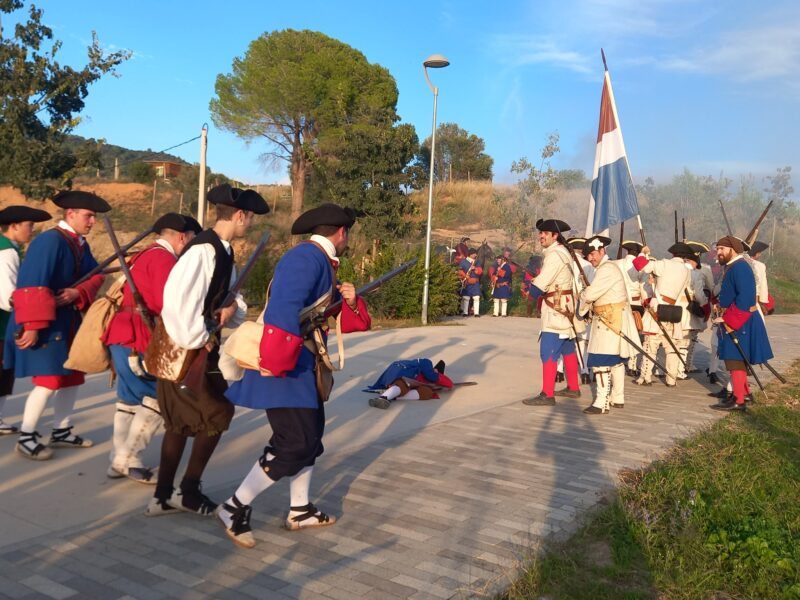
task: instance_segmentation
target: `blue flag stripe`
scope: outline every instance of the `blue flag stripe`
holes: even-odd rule
[[[591,189],[595,204],[593,227],[594,232],[602,231],[615,224],[636,216],[639,212],[636,194],[625,157],[621,157],[617,161],[599,168],[597,178],[593,180]]]

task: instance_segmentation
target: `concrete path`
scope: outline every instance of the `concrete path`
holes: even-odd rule
[[[59,450],[52,461],[34,464],[13,454],[14,438],[0,437],[0,598],[457,598],[490,594],[506,585],[531,547],[545,535],[566,535],[576,527],[576,516],[614,486],[619,470],[644,465],[675,440],[721,415],[710,409],[704,376],[681,382],[675,393],[659,385],[647,389],[628,385],[626,409],[590,418],[579,410],[590,402],[588,386],[582,399],[559,402],[556,407],[524,407],[519,400],[541,389],[537,346],[538,320],[485,318],[453,321],[453,326],[379,331],[347,336],[347,364],[327,409],[326,451],[315,470],[311,497],[325,510],[341,518],[332,528],[292,533],[280,529],[288,503],[288,485],[281,482],[254,501],[253,525],[259,545],[249,552],[231,545],[216,521],[184,514],[150,520],[141,514],[153,488],[105,478],[114,398],[103,375],[89,379],[74,418],[78,432],[98,442],[89,450]],[[439,401],[398,403],[385,412],[369,408],[361,388],[373,381],[391,359],[420,357],[443,358],[453,380],[475,380],[480,385],[458,389]],[[263,413],[256,411],[240,411],[207,469],[205,488],[214,499],[224,500],[250,468],[270,434]],[[800,355],[800,316],[775,316],[768,319],[779,371]],[[21,384],[6,406],[6,419],[18,423],[27,388]],[[147,463],[157,462],[158,442],[146,454]],[[38,429],[49,433],[49,410]],[[701,348],[696,363],[703,366],[707,355]]]

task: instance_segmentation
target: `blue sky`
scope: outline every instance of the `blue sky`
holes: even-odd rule
[[[662,182],[686,167],[697,173],[735,177],[749,172],[760,178],[787,164],[800,171],[800,2],[793,0],[762,1],[638,0],[486,1],[410,0],[401,3],[306,0],[301,3],[229,0],[223,3],[200,0],[117,2],[48,0],[36,4],[44,10],[44,21],[64,43],[60,61],[80,66],[93,29],[106,49],[130,49],[135,56],[119,68],[119,78],[107,78],[92,86],[77,134],[136,149],[160,150],[195,136],[205,121],[209,123],[208,163],[213,169],[248,183],[287,181],[285,169],[267,170],[259,158],[266,146],[246,143],[212,125],[208,108],[217,74],[230,72],[233,57],[243,56],[250,42],[264,32],[287,28],[319,30],[362,51],[370,61],[385,66],[397,80],[401,121],[414,124],[421,140],[430,135],[432,96],[424,80],[422,61],[433,52],[446,55],[452,66],[430,72],[439,90],[439,122],[453,122],[486,140],[486,150],[495,160],[495,182],[511,182],[510,163],[521,156],[536,157],[549,132],[559,130],[562,150],[554,165],[592,171],[603,70],[599,49],[605,48],[631,168],[636,182],[650,175]],[[196,141],[173,152],[192,162],[198,161],[199,147]]]

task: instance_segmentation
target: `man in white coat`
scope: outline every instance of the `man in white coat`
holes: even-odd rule
[[[637,333],[628,301],[627,287],[620,264],[609,260],[605,250],[612,240],[603,236],[594,236],[586,240],[584,255],[595,269],[594,281],[580,293],[580,312],[585,315],[591,309],[593,314],[589,342],[587,363],[595,374],[596,385],[593,403],[583,411],[588,414],[604,414],[611,408],[624,408],[624,393],[625,365],[632,349],[619,333],[623,333],[631,339],[636,339]]]
[[[531,282],[529,294],[535,300],[543,296],[540,340],[540,357],[543,365],[542,392],[536,396],[522,400],[526,405],[541,406],[555,405],[555,395],[574,398],[581,397],[575,339],[585,325],[575,318],[576,293],[573,275],[573,259],[563,241],[562,233],[570,230],[568,223],[555,219],[538,219],[536,226],[539,231],[539,241],[543,248],[544,257],[541,271]],[[558,359],[563,358],[568,388],[555,392]]]
[[[650,356],[655,356],[659,346],[664,346],[667,371],[665,381],[667,387],[675,387],[680,370],[681,358],[675,351],[673,346],[679,350],[688,343],[689,314],[687,310],[689,299],[687,293],[688,288],[691,284],[691,275],[684,262],[683,255],[692,253],[691,249],[682,242],[672,246],[668,251],[674,255],[671,259],[651,259],[649,246],[644,246],[638,257],[634,259],[633,264],[638,271],[654,275],[656,279],[654,293],[643,321],[646,332],[658,330],[658,334],[649,336],[645,350]],[[652,381],[652,363],[648,358],[643,356],[640,377],[634,382],[640,385],[650,385]],[[653,322],[658,319],[670,340],[666,339],[658,324]]]
[[[642,320],[645,311],[643,305],[644,293],[643,286],[648,276],[637,271],[633,264],[633,260],[641,251],[643,244],[633,240],[626,240],[621,243],[621,247],[626,251],[626,256],[614,262],[618,264],[624,277],[628,294],[628,300],[639,332],[643,331]],[[627,366],[626,375],[639,376],[639,352],[632,350]]]

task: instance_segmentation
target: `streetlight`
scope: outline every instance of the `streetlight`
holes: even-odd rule
[[[433,196],[434,174],[435,140],[437,111],[438,87],[433,86],[428,75],[427,68],[446,68],[450,63],[445,57],[439,54],[433,54],[423,62],[425,77],[428,85],[433,93],[433,115],[429,183],[429,193],[427,217],[425,259],[425,277],[424,281],[421,319],[424,326],[428,323],[429,284],[431,239],[431,225]]]

